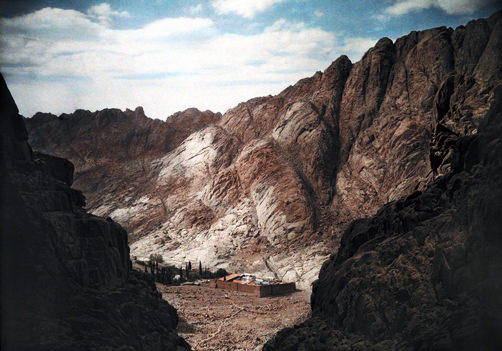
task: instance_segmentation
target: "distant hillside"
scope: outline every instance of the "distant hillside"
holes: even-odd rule
[[[192,133],[220,120],[222,114],[216,114],[209,111],[202,112],[196,109],[188,109],[170,116],[167,121],[155,120],[146,117],[142,108],[138,107],[134,111],[128,110],[124,112],[117,109],[107,109],[95,112],[78,110],[71,114],[63,114],[58,117],[51,114],[39,113],[25,120],[30,136],[30,143],[34,149],[71,160],[75,167],[75,187],[83,191],[87,199],[87,208],[93,212],[104,203],[115,207],[120,204],[131,200],[133,196],[152,191],[158,171],[151,168],[150,163],[179,146],[184,139]],[[128,217],[126,221],[119,221],[131,232],[143,223]],[[155,221],[153,212],[147,215]],[[105,210],[102,214],[109,214]]]

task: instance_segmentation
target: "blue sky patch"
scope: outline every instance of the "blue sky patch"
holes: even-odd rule
[[[476,18],[487,17],[501,7],[496,0],[464,0],[450,1],[428,0],[343,1],[335,0],[211,0],[207,1],[155,0],[65,1],[61,0],[19,1],[2,1],[0,8],[0,69],[5,76],[22,114],[29,116],[40,110],[59,114],[77,108],[93,110],[109,107],[132,108],[141,104],[149,116],[163,119],[176,111],[192,107],[222,112],[252,97],[278,93],[283,89],[301,79],[323,70],[340,55],[345,54],[355,63],[380,38],[385,36],[394,40],[412,31],[441,26],[456,27]]]

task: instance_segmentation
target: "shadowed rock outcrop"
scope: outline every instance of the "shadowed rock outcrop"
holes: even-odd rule
[[[153,284],[132,271],[126,232],[117,223],[87,213],[83,208],[85,199],[81,192],[71,188],[74,166],[66,160],[32,151],[27,141],[28,137],[24,123],[2,77],[0,75],[0,137],[1,197],[0,201],[1,245],[1,289],[2,323],[1,350],[188,350],[188,344],[175,333],[178,318],[175,309],[163,300]]]
[[[311,300],[313,316],[301,325],[282,331],[265,346],[263,350],[498,350],[502,342],[500,331],[502,327],[502,231],[502,180],[502,85],[495,90],[490,110],[481,122],[476,135],[458,137],[451,147],[449,171],[424,189],[384,206],[374,217],[353,221],[343,235],[338,253],[323,265],[318,279],[314,284]]]
[[[129,229],[133,256],[148,257],[151,252],[161,253],[167,261],[179,264],[185,260],[201,261],[209,266],[269,274],[298,282],[301,287],[308,288],[317,275],[320,264],[337,248],[342,233],[353,219],[372,216],[385,204],[426,188],[437,178],[450,172],[456,143],[460,138],[478,134],[480,121],[493,100],[493,90],[501,81],[500,64],[501,50],[500,41],[502,24],[499,12],[486,19],[480,19],[454,29],[443,27],[411,33],[393,42],[387,38],[380,39],[356,64],[343,56],[334,61],[326,70],[304,79],[275,96],[259,97],[242,103],[226,112],[221,118],[179,138],[180,143],[162,154],[137,153],[127,164],[139,163],[141,167],[123,169],[114,182],[81,172],[79,165],[71,156],[76,145],[79,154],[90,154],[84,164],[92,164],[96,159],[89,150],[80,148],[81,135],[63,144],[53,138],[62,124],[27,122],[32,140],[47,140],[45,145],[34,143],[42,151],[57,144],[57,155],[67,157],[77,165],[78,180],[85,193],[92,194],[89,208],[94,213],[111,217]],[[102,112],[96,112],[84,124],[91,134]],[[80,118],[76,113],[64,123],[70,131]],[[83,185],[92,183],[91,179],[99,179],[100,191]],[[110,131],[102,135],[104,143],[115,135]]]

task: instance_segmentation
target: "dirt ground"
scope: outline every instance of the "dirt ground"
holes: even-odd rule
[[[310,315],[309,293],[300,291],[286,295],[260,298],[255,296],[228,290],[211,288],[207,283],[203,283],[199,286],[168,286],[157,283],[157,287],[167,301],[177,309],[180,320],[177,331],[192,347],[193,351],[206,350],[261,350],[263,344],[281,329],[295,325],[305,320]]]

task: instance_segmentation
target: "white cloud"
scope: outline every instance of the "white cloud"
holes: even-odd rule
[[[0,23],[2,29],[8,32],[36,32],[42,35],[46,34],[51,35],[55,29],[59,30],[70,31],[73,35],[84,30],[86,35],[90,33],[96,33],[102,29],[100,25],[91,21],[85,14],[74,10],[66,10],[48,7],[29,14],[11,18],[1,18]]]
[[[101,4],[90,7],[87,12],[90,17],[96,18],[100,22],[104,24],[109,25],[112,21],[112,17],[118,17],[127,18],[131,15],[126,11],[120,11],[112,10],[111,5],[107,3],[101,3]]]
[[[478,9],[485,6],[491,2],[495,2],[497,0],[437,0],[437,5],[436,6],[442,9],[449,14],[468,14],[472,13]]]
[[[433,0],[405,0],[403,1],[399,1],[386,9],[385,12],[390,15],[397,16],[405,14],[412,11],[417,11],[425,9],[432,7],[435,1]]]
[[[375,45],[378,39],[367,38],[363,37],[351,37],[353,38],[348,38],[344,40],[341,44],[337,45],[336,50],[338,52],[343,53],[349,56],[349,57],[359,59],[367,50]]]
[[[284,0],[213,0],[211,4],[218,14],[225,14],[234,13],[245,18],[251,19],[258,13],[266,10],[274,5],[283,1]]]
[[[191,15],[195,15],[200,14],[203,10],[204,6],[200,3],[197,5],[189,7],[189,10],[188,10]]]
[[[390,16],[398,16],[413,12],[420,11],[431,8],[437,8],[442,10],[449,14],[468,14],[472,13],[478,9],[483,7],[488,4],[496,0],[400,0],[385,9],[384,14],[378,15],[377,18],[384,19],[385,15]]]
[[[122,37],[128,40],[151,39],[155,38],[160,39],[188,33],[192,33],[207,29],[213,26],[213,20],[206,18],[197,18],[180,17],[176,18],[165,18],[152,22],[137,30],[132,30],[114,31],[117,37]]]
[[[0,20],[0,69],[4,74],[23,115],[31,115],[39,110],[56,113],[70,112],[77,108],[95,110],[107,107],[132,108],[140,104],[151,117],[164,118],[176,111],[193,106],[222,112],[240,102],[256,96],[274,94],[300,79],[328,66],[339,54],[346,54],[356,60],[374,41],[363,38],[353,38],[343,35],[337,36],[320,28],[312,28],[301,22],[292,22],[282,19],[252,35],[219,32],[211,19],[182,17],[160,19],[135,30],[117,30],[90,15],[71,10],[47,8],[28,15]]]
[[[315,10],[314,13],[315,16],[318,17],[323,17],[324,15],[324,13],[323,12],[319,10]]]

